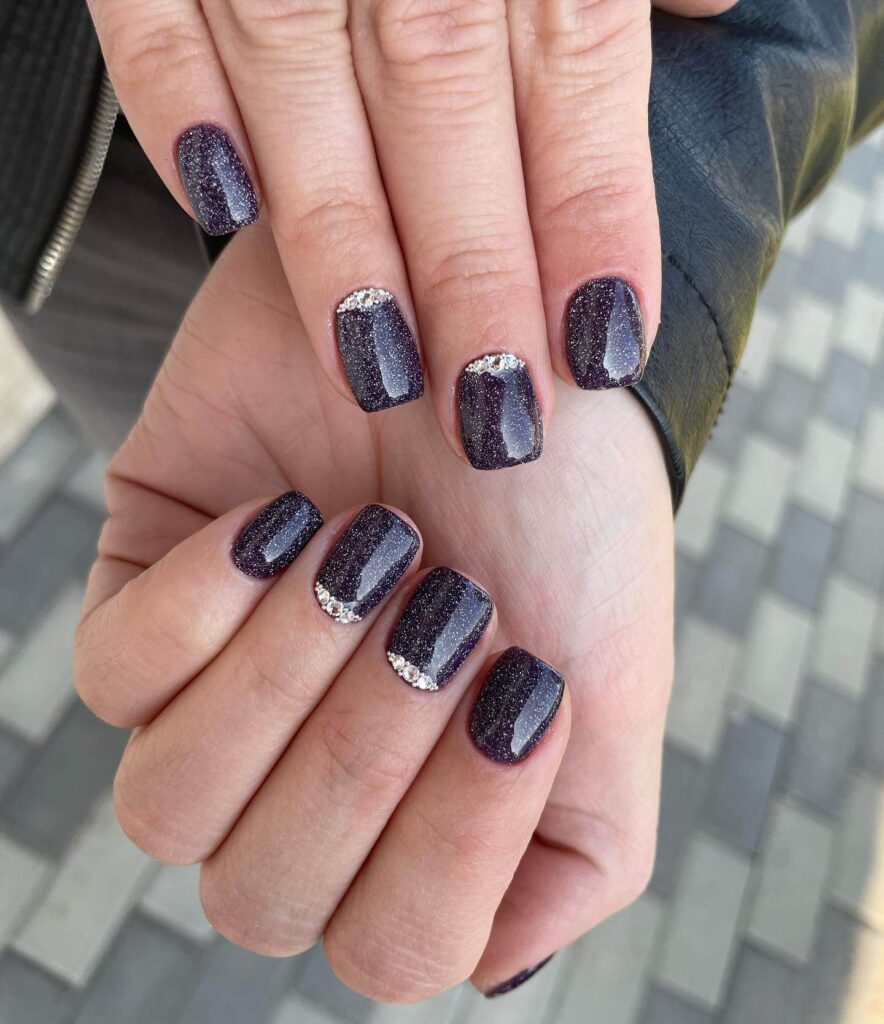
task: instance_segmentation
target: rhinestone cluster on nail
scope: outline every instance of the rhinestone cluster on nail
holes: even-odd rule
[[[358,310],[362,311],[382,304],[393,299],[392,295],[388,290],[377,288],[367,288],[355,292],[346,297],[337,308],[338,313]]]
[[[350,609],[346,608],[342,602],[334,597],[327,589],[317,582],[314,589],[318,601],[323,610],[337,622],[345,624],[360,621],[361,617]]]
[[[395,672],[410,685],[418,689],[428,691],[435,691],[440,689],[433,679],[424,673],[417,667],[410,663],[402,656],[389,651],[387,657]]]
[[[524,360],[510,353],[498,353],[486,355],[468,364],[465,368],[466,372],[479,374],[489,372],[499,372],[505,370],[514,370],[525,366]]]

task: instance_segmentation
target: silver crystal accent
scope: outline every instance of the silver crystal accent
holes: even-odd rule
[[[353,622],[360,621],[361,617],[350,609],[345,607],[342,601],[333,597],[327,589],[317,582],[314,587],[317,599],[323,610],[331,617],[341,623],[348,624]]]
[[[475,373],[498,372],[509,369],[510,370],[526,366],[524,361],[512,353],[491,353],[473,361],[466,366],[466,372]]]
[[[369,309],[393,299],[392,293],[384,289],[378,288],[366,288],[354,292],[345,298],[336,309],[339,313],[348,311]]]
[[[389,662],[398,675],[415,688],[426,691],[435,691],[440,688],[431,677],[423,672],[416,666],[408,662],[404,657],[389,650],[387,654]]]

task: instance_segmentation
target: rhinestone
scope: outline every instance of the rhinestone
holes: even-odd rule
[[[397,673],[401,673],[405,667],[406,663],[405,659],[400,655],[394,655],[392,659],[392,665],[394,669]]]
[[[324,607],[329,602],[331,595],[326,589],[318,585],[316,592],[319,603]]]
[[[409,663],[404,669],[402,675],[405,680],[410,683],[416,683],[420,675],[420,670]]]
[[[495,355],[489,358],[489,366],[492,371],[501,371],[504,367],[505,356],[501,355]]]
[[[327,605],[327,610],[329,614],[336,617],[341,615],[344,609],[343,603],[336,599],[331,599]]]
[[[507,368],[512,369],[517,368],[520,364],[520,360],[515,356],[511,354],[506,354],[505,359]]]
[[[421,674],[416,684],[419,689],[426,690],[431,690],[435,689],[435,685],[430,677],[424,674]]]

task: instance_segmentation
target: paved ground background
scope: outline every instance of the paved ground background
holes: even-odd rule
[[[628,1024],[883,1024],[884,1002],[884,133],[854,151],[821,202],[792,228],[780,262],[763,295],[747,354],[719,425],[690,486],[678,524],[678,677],[668,725],[658,863],[650,890],[638,903],[559,956],[525,989],[489,1004],[464,987],[420,1007],[391,1008],[369,1003],[335,981],[318,950],[289,961],[262,960],[215,938],[198,907],[193,869],[159,868],[128,843],[113,822],[108,789],[125,736],[99,723],[72,698],[69,666],[71,637],[102,514],[101,459],[91,454],[8,336],[0,330],[0,888],[0,1023],[7,1024],[326,1024],[349,1022]]]

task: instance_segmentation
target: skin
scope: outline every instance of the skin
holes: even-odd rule
[[[332,312],[341,298],[370,284],[391,290],[420,339],[430,392],[442,436],[462,457],[453,386],[465,364],[488,352],[513,351],[527,362],[547,426],[558,394],[555,376],[572,383],[564,348],[563,317],[570,295],[588,279],[619,276],[635,287],[651,341],[660,319],[660,243],[647,125],[651,53],[649,0],[309,0],[88,0],[108,67],[124,111],[147,154],[174,196],[190,210],[174,160],[174,141],[191,125],[205,121],[226,129],[265,201],[288,283],[320,365],[341,396],[353,402],[335,343]],[[657,0],[659,8],[690,16],[714,16],[736,0]]]
[[[292,955],[322,937],[332,967],[344,982],[372,998],[400,1003],[425,999],[469,977],[482,992],[538,962],[634,899],[647,884],[653,859],[664,717],[672,675],[673,542],[670,492],[662,451],[647,414],[628,391],[587,394],[564,386],[543,459],[507,472],[482,475],[449,456],[426,401],[367,417],[335,391],[314,359],[269,231],[259,225],[233,240],[193,304],[131,436],[111,464],[107,480],[109,510],[77,637],[75,680],[83,700],[106,721],[135,728],[114,788],[120,822],[139,847],[166,861],[202,863],[202,897],[209,920],[229,938],[266,955]],[[477,580],[496,600],[497,622],[449,686],[437,694],[420,694],[403,685],[385,662],[385,640],[418,577],[418,559],[395,592],[362,623],[340,627],[318,609],[310,588],[322,556],[357,508],[370,500],[385,503],[411,518],[422,534],[421,566],[448,565]],[[490,763],[471,746],[464,725],[489,654],[516,643],[554,665],[567,680],[566,698],[549,734],[518,767]],[[327,521],[296,562],[276,581],[255,581],[235,571],[228,553],[233,537],[270,498],[293,487],[312,497]]]

